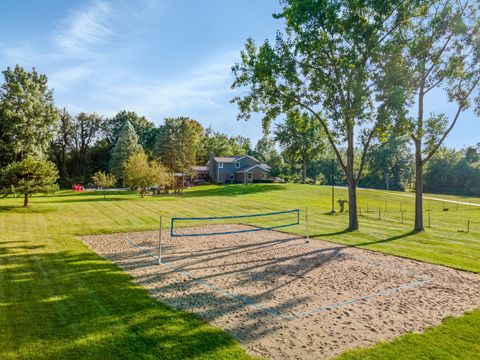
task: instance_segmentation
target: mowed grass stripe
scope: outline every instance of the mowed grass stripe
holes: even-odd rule
[[[0,339],[0,357],[49,358],[89,358],[128,357],[177,359],[182,358],[249,358],[231,337],[187,314],[173,310],[153,300],[146,291],[135,286],[130,278],[114,265],[94,254],[76,238],[76,234],[147,230],[157,230],[160,213],[168,220],[174,216],[213,216],[249,214],[309,207],[310,217],[310,232],[320,239],[476,272],[480,272],[479,233],[458,233],[467,218],[480,223],[480,211],[462,208],[443,211],[441,202],[430,202],[433,228],[422,234],[411,234],[414,200],[385,192],[359,191],[359,203],[364,211],[367,202],[371,211],[360,218],[361,230],[351,233],[345,232],[349,214],[325,215],[331,208],[330,187],[288,184],[256,184],[244,186],[204,186],[187,190],[180,196],[176,195],[140,198],[135,193],[110,192],[104,202],[103,194],[62,192],[55,196],[33,197],[31,208],[25,210],[15,206],[21,204],[21,199],[0,199]],[[472,351],[471,323],[478,328],[480,324],[476,316],[464,316],[448,326],[448,340],[444,336],[443,325],[428,335],[428,339],[417,337],[399,340],[401,344],[411,341],[412,346],[429,357],[448,342],[452,353],[468,359]],[[375,219],[379,207],[384,208],[386,198],[388,211],[382,213],[389,221]],[[301,226],[284,229],[297,234],[306,234],[303,222]],[[383,345],[398,356],[403,345]],[[347,198],[346,189],[336,188],[336,198]],[[400,203],[405,212],[405,224],[400,224]],[[428,347],[421,344],[428,341]]]

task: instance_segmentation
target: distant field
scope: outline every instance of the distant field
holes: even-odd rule
[[[111,191],[103,201],[103,194],[94,192],[74,193],[67,191],[50,196],[34,196],[28,209],[21,208],[21,199],[0,199],[0,341],[0,358],[45,358],[126,356],[177,358],[249,358],[233,338],[187,314],[173,310],[152,300],[143,289],[134,286],[129,277],[112,264],[92,253],[75,235],[149,230],[157,228],[159,214],[167,217],[247,214],[308,207],[310,216],[310,234],[317,238],[480,273],[480,208],[466,205],[444,204],[440,201],[425,201],[425,222],[427,226],[429,208],[431,227],[421,234],[411,233],[414,199],[390,192],[359,190],[359,203],[362,213],[359,232],[346,233],[347,213],[328,215],[331,206],[330,187],[288,184],[255,184],[251,185],[204,186],[185,191],[183,195],[140,198],[134,193]],[[415,335],[384,345],[389,349],[384,354],[411,346],[428,354],[444,354],[435,347],[443,347],[448,336],[449,352],[464,354],[468,359],[480,342],[478,332],[470,332],[471,327],[480,328],[479,310],[471,315],[452,320],[424,335]],[[465,202],[480,203],[480,198],[427,195]],[[336,188],[336,197],[346,199],[346,189]],[[305,226],[285,230],[305,235]],[[370,356],[362,351],[361,355],[347,355],[361,358]],[[464,232],[470,219],[470,232]]]

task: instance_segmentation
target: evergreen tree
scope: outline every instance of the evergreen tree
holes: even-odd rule
[[[44,193],[56,191],[58,188],[56,181],[58,178],[58,171],[52,162],[39,160],[39,159],[29,155],[20,161],[11,163],[0,172],[0,192],[5,197],[9,195],[23,195],[24,199],[24,207],[28,206],[30,194],[38,193]]]
[[[121,131],[117,141],[115,145],[112,150],[110,164],[110,169],[111,173],[119,179],[123,179],[123,167],[125,162],[134,154],[142,150],[142,146],[138,144],[138,138],[135,131],[133,127],[129,121],[126,121]]]
[[[34,68],[30,73],[17,65],[14,69],[8,68],[3,72],[5,81],[0,87],[0,166],[16,161],[20,161],[28,155],[44,156],[48,150],[58,119],[58,111],[53,104],[53,91],[48,88],[46,76],[38,73]]]

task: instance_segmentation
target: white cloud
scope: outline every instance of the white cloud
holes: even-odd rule
[[[113,14],[111,5],[104,1],[95,1],[85,8],[79,9],[70,13],[61,23],[55,32],[53,37],[59,48],[68,53],[76,55],[90,53],[95,47],[106,43],[114,34],[110,27]]]
[[[91,64],[87,64],[80,65],[62,68],[50,74],[49,78],[49,82],[52,87],[56,90],[64,91],[69,89],[71,87],[76,83],[88,77],[93,74],[93,70]]]
[[[166,116],[173,113],[177,114],[195,109],[218,108],[224,105],[226,96],[231,95],[230,87],[231,79],[231,67],[238,55],[237,52],[227,51],[210,58],[182,75],[178,74],[174,77],[152,81],[151,79],[143,79],[129,82],[128,77],[121,79],[123,83],[119,83],[118,78],[113,84],[106,79],[99,80],[103,85],[98,90],[95,97],[111,104],[116,104],[119,109],[128,108],[143,114],[156,117],[161,116]]]

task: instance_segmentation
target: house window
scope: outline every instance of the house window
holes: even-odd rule
[[[240,168],[240,162],[236,162],[235,164],[235,168],[238,168],[236,169]]]
[[[224,166],[223,162],[219,162],[219,163],[218,167],[221,168],[223,168],[223,164]]]

